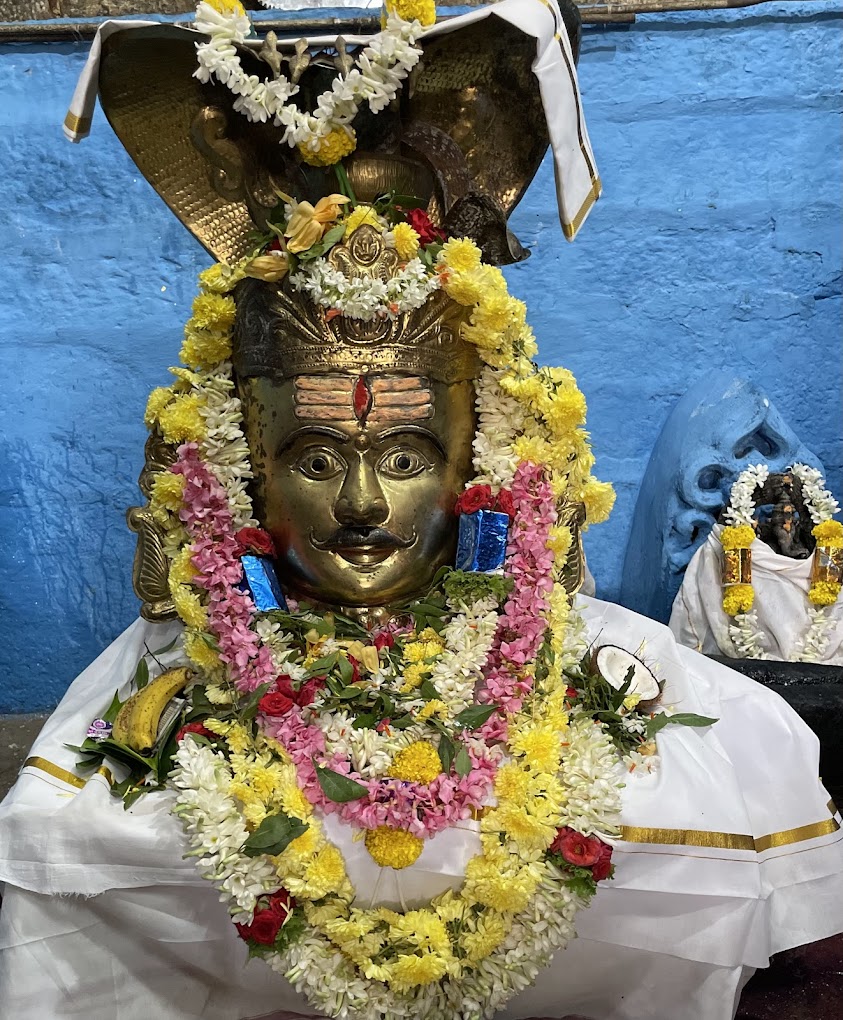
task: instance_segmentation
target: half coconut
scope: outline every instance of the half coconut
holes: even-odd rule
[[[627,694],[632,695],[638,694],[640,698],[639,707],[645,707],[649,703],[655,702],[661,696],[662,686],[654,674],[639,657],[617,645],[605,644],[597,649],[594,656],[594,663],[597,670],[610,686],[619,691],[629,679],[630,683]]]

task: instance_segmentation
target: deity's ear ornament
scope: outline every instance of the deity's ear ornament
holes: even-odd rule
[[[343,163],[358,200],[368,202],[388,190],[425,197],[431,221],[452,236],[472,236],[490,264],[509,264],[529,256],[505,224],[535,174],[549,143],[553,146],[560,215],[565,236],[572,240],[601,190],[581,109],[574,67],[579,44],[579,16],[571,0],[543,5],[527,0],[505,0],[497,5],[426,28],[415,43],[423,53],[397,97],[375,116],[363,103],[350,125],[357,148]],[[232,92],[217,81],[200,82],[195,75],[198,47],[208,36],[173,25],[107,21],[98,34],[65,121],[65,135],[77,142],[88,133],[97,93],[110,124],[139,169],[180,220],[218,261],[233,263],[248,253],[254,228],[264,229],[279,191],[312,201],[337,190],[332,166],[309,166],[295,149],[281,143],[284,128],[244,117]],[[303,110],[331,85],[349,57],[345,47],[363,46],[367,38],[348,36],[339,48],[334,37],[309,38],[305,57],[291,74]],[[301,40],[248,40],[232,43],[243,71],[263,81],[279,80],[279,63]]]

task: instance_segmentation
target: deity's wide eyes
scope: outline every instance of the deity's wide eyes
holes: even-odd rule
[[[332,478],[341,472],[345,466],[342,460],[332,451],[323,447],[308,447],[298,459],[296,466],[305,476],[314,480],[324,480]]]
[[[417,450],[410,448],[393,450],[384,455],[379,462],[378,469],[381,474],[394,479],[405,479],[415,476],[430,466],[429,462]]]

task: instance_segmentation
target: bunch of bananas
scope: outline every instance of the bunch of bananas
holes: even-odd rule
[[[113,725],[112,739],[127,746],[141,755],[147,756],[156,745],[161,717],[170,700],[186,687],[193,677],[191,672],[184,666],[164,672],[130,697],[121,707]]]

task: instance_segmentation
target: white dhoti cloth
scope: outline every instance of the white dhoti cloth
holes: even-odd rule
[[[644,656],[667,681],[666,701],[680,710],[719,718],[714,726],[700,730],[670,725],[658,735],[662,768],[652,775],[631,775],[623,792],[622,839],[615,844],[615,880],[603,883],[592,905],[578,916],[579,939],[558,955],[532,988],[513,999],[499,1015],[504,1020],[578,1013],[602,1020],[730,1020],[742,986],[752,969],[766,966],[771,954],[843,931],[843,832],[817,776],[819,742],[781,698],[738,674],[676,644],[666,627],[611,604],[581,599],[591,636],[635,650],[645,640]],[[169,813],[174,792],[152,793],[125,811],[100,775],[83,784],[71,774],[75,755],[62,745],[81,742],[90,720],[102,712],[116,689],[132,676],[146,640],[153,649],[170,641],[179,629],[137,621],[76,680],[40,735],[13,791],[0,808],[0,880],[7,882],[0,919],[0,997],[4,1014],[17,1020],[241,1020],[285,1009],[313,1015],[303,998],[260,961],[246,962],[246,951],[214,890],[182,856],[187,847],[179,824]]]

